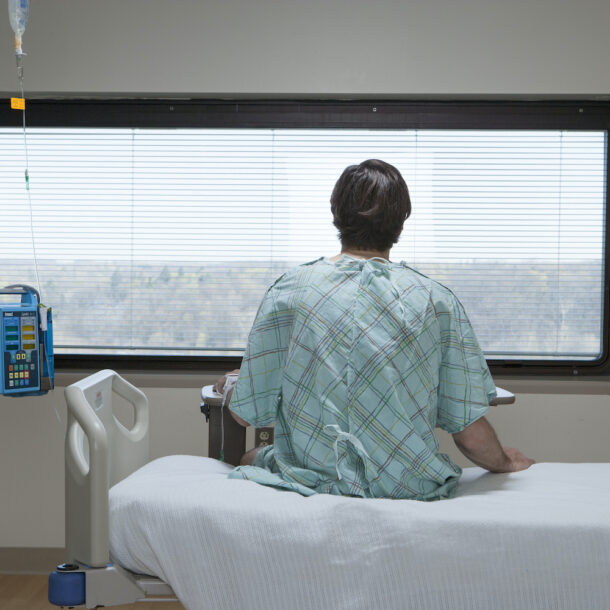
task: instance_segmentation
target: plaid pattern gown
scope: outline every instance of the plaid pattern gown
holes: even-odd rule
[[[228,475],[310,495],[316,493],[429,500],[452,496],[462,470],[439,450],[435,426],[456,434],[487,413],[490,399],[495,396],[495,387],[472,327],[461,304],[449,289],[403,264],[378,258],[365,260],[344,256],[335,262],[322,258],[287,271],[268,290],[256,314],[230,408],[251,425],[261,427],[275,424],[275,442],[258,453],[253,466],[240,466]]]

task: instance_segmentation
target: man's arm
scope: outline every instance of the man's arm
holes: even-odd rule
[[[494,430],[485,417],[481,417],[463,430],[453,435],[456,445],[463,455],[479,466],[495,473],[513,472],[529,468],[535,461],[528,458],[516,449],[502,447],[499,442]]]

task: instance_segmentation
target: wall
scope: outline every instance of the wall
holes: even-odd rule
[[[610,20],[610,3],[605,0],[436,0],[310,0],[301,3],[296,0],[31,0],[31,19],[24,36],[26,88],[29,94],[153,94],[213,96],[312,96],[316,97],[403,96],[507,96],[573,95],[580,97],[610,94],[610,72],[607,68],[610,45],[606,27]],[[12,32],[5,17],[0,48],[0,92],[13,93],[17,85],[12,48]]]

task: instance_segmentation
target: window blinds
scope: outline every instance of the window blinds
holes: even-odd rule
[[[409,186],[414,211],[391,255],[450,287],[464,303],[485,353],[490,359],[595,360],[602,351],[606,138],[604,131],[237,129],[28,129],[33,221],[31,225],[23,181],[23,136],[19,129],[0,129],[0,283],[34,283],[33,242],[38,256],[43,302],[54,307],[57,353],[241,354],[254,316],[266,287],[288,267],[340,251],[329,208],[331,189],[345,166],[376,157],[398,166]]]

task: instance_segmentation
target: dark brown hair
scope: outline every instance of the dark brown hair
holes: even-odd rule
[[[393,166],[380,160],[372,159],[346,168],[335,185],[330,199],[334,225],[339,230],[339,237],[344,248],[384,250],[391,248],[398,240],[403,228],[404,222],[411,212],[411,206],[408,188],[399,171]]]

